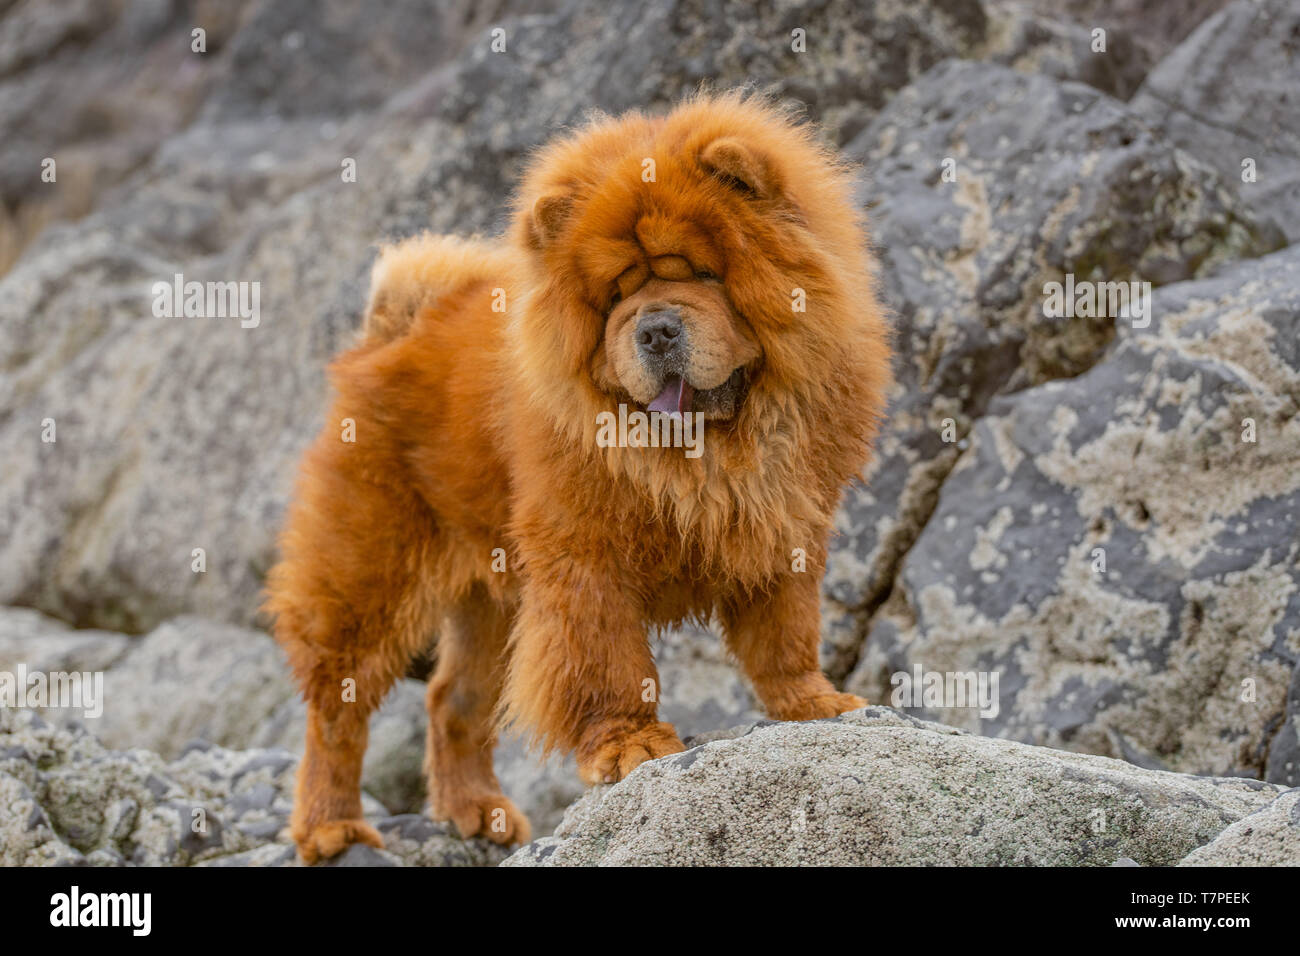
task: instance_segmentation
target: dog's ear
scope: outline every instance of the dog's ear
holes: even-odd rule
[[[748,196],[763,199],[772,198],[780,192],[775,173],[770,164],[758,153],[736,138],[724,137],[712,141],[700,153],[700,164],[713,176]]]
[[[539,197],[535,202],[531,211],[529,233],[530,239],[534,247],[539,249],[556,239],[561,233],[571,214],[573,205],[572,198],[565,193],[548,193]]]

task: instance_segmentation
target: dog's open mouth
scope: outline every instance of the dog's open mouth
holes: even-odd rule
[[[647,405],[648,411],[669,414],[680,414],[694,412],[718,418],[728,418],[734,415],[743,398],[747,383],[747,376],[744,367],[737,367],[723,384],[707,390],[697,390],[682,376],[671,375],[666,378],[659,395]]]

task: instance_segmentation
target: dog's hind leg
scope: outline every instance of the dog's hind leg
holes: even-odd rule
[[[307,727],[304,754],[298,770],[291,826],[292,835],[306,864],[338,854],[355,842],[382,848],[382,837],[363,819],[360,784],[370,716],[400,672],[383,661],[344,653],[319,655],[305,693],[307,697]],[[354,681],[357,695],[351,696]]]
[[[436,528],[427,506],[406,483],[391,477],[397,469],[372,464],[377,455],[362,456],[330,435],[322,435],[309,454],[281,541],[283,559],[269,574],[266,610],[275,616],[274,633],[287,655],[308,707],[305,749],[298,773],[290,831],[305,863],[334,855],[356,842],[382,847],[380,835],[363,820],[360,781],[370,717],[416,653],[429,642],[438,616],[427,578],[429,556],[436,543]]]
[[[448,615],[438,638],[437,667],[429,682],[426,701],[429,719],[426,764],[431,811],[435,819],[453,821],[463,837],[480,835],[500,844],[525,843],[531,838],[528,819],[501,792],[493,767],[493,752],[496,742],[496,711],[505,673],[511,614],[477,586]]]

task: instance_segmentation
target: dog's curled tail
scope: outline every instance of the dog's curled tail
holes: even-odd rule
[[[411,329],[416,315],[426,307],[436,307],[439,301],[472,285],[486,284],[506,289],[512,256],[502,244],[480,240],[425,233],[395,243],[383,245],[372,269],[369,297],[361,330],[363,341],[384,343],[401,337]]]

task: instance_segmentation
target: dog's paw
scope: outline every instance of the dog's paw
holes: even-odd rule
[[[309,829],[295,827],[292,834],[302,861],[309,865],[337,855],[353,844],[361,843],[381,850],[384,845],[382,835],[362,819],[328,820]]]
[[[531,840],[531,828],[527,817],[502,793],[483,793],[450,797],[435,807],[432,814],[434,819],[449,821],[455,825],[462,838],[480,836],[500,845],[523,844]]]
[[[672,726],[662,721],[614,736],[595,748],[590,755],[578,758],[579,777],[588,784],[613,783],[622,779],[643,762],[672,754],[683,752],[685,748]]]
[[[774,714],[775,719],[790,721],[802,721],[829,718],[867,706],[867,701],[853,694],[837,692],[804,698],[794,702],[786,707],[778,714]]]

